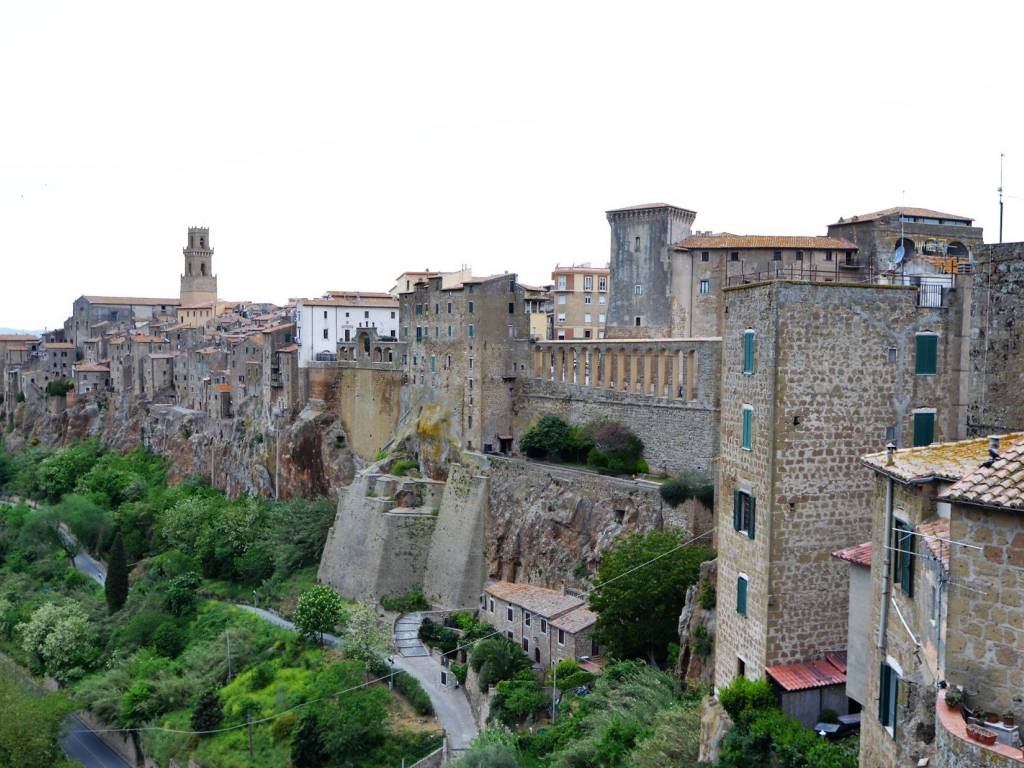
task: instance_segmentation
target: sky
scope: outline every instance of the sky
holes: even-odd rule
[[[997,241],[1000,153],[1005,154],[1005,240],[1024,240],[1024,77],[1018,34],[1024,12],[1013,3],[879,2],[516,2],[52,2],[40,0],[0,7],[0,326],[39,328],[60,326],[79,294],[177,297],[187,226],[209,226],[221,298],[275,301],[337,290],[387,290],[402,270],[472,267],[475,273],[516,272],[524,283],[546,283],[555,264],[608,262],[609,240],[604,210],[634,204],[663,201],[698,211],[694,228],[748,234],[825,234],[828,222],[903,203],[971,216]]]

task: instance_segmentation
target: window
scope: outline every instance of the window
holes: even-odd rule
[[[603,292],[607,291],[607,282],[608,278],[604,276],[600,276],[598,279],[598,288],[599,292]]]
[[[528,653],[529,651],[529,641],[527,637],[522,638],[522,646],[524,651]]]
[[[415,314],[418,315],[422,315],[423,313],[423,308],[422,304],[416,304],[415,307]],[[346,313],[346,317],[348,317],[348,313]]]
[[[751,539],[755,539],[755,511],[756,507],[755,498],[747,492],[738,490],[734,494],[734,530],[745,533]]]
[[[593,275],[585,275],[584,278],[584,291],[589,292],[593,290]]]
[[[753,407],[745,404],[742,408],[742,448],[745,450],[752,450],[752,425]]]
[[[565,305],[567,302],[567,298],[565,294],[560,294],[558,297],[558,304],[561,305]]]
[[[637,296],[641,296],[642,294],[642,285],[640,284],[635,284],[634,289],[634,295]]]
[[[935,417],[935,410],[929,411],[915,411],[913,415],[913,447],[931,445],[934,441]]]
[[[606,297],[604,294],[600,294],[598,300],[600,305],[601,304],[606,304]]]
[[[557,283],[557,290],[566,290],[567,284],[567,277],[564,275],[560,275],[556,277]]]
[[[887,351],[887,356],[888,362],[893,364],[897,362],[898,356],[898,351],[896,347],[889,347]]]
[[[453,306],[451,301],[447,302],[447,314],[452,314],[452,308]]]
[[[509,302],[507,306],[508,306],[508,314],[514,314],[515,310],[515,306],[514,302]]]
[[[329,333],[328,329],[324,329],[322,333],[323,333],[323,337],[324,339],[328,339],[329,337]]]
[[[592,333],[590,329],[585,329],[584,332],[584,339],[588,339],[592,338]]]
[[[752,329],[746,329],[743,335],[743,374],[753,374],[755,369],[756,332]]]
[[[886,427],[885,432],[885,439],[887,443],[895,441],[896,437],[896,425]]]
[[[589,313],[585,313],[584,316],[584,324],[588,324],[592,323],[592,315]]]
[[[635,240],[635,249],[638,250],[640,249],[640,237],[636,235]]]
[[[468,325],[468,334],[469,338],[474,338],[475,336],[475,328],[473,324],[469,324],[471,325]]]
[[[898,672],[886,662],[882,662],[880,667],[879,688],[879,721],[891,736],[895,737],[897,700],[900,676]]]
[[[509,283],[509,292],[515,292],[515,280],[510,280]]]
[[[370,311],[366,310],[364,312],[364,319],[369,319],[369,312]]]
[[[710,292],[710,281],[707,279],[701,279],[699,285],[699,295],[708,295]]]
[[[560,322],[565,322],[566,320],[566,314],[564,313],[558,313],[557,316],[557,321]]]
[[[436,360],[436,355],[431,355],[430,361],[431,371],[432,373],[436,373],[437,369]]]
[[[636,315],[635,320],[635,327],[641,327],[641,317]]]
[[[417,326],[416,329],[416,341],[418,342],[422,341],[423,336],[422,331],[422,326]]]
[[[439,338],[439,326],[434,326],[435,334],[435,338]]]
[[[585,295],[584,298],[584,304],[588,304],[586,305],[592,304],[592,296],[590,295]]]
[[[604,314],[599,314],[598,316],[598,320],[599,324],[605,324],[606,322],[606,315]]]
[[[701,261],[704,262],[709,262],[709,251],[702,251],[701,254]]]
[[[895,584],[899,584],[903,593],[909,597],[913,597],[914,553],[914,536],[909,524],[895,518],[891,539],[892,543],[892,579]]]
[[[323,312],[323,318],[326,320],[328,316],[328,313],[325,309]]]
[[[473,301],[469,301],[468,304],[468,310],[469,314],[474,314],[475,307],[475,303]]]
[[[731,252],[730,253],[730,261],[734,262],[739,261],[739,252],[737,251],[733,251]]]
[[[440,314],[439,309],[439,303],[435,302],[434,305],[434,314],[436,315]]]
[[[937,346],[938,336],[933,333],[918,333],[915,337],[915,373],[919,375],[933,375],[937,373]]]
[[[541,633],[546,635],[547,633],[547,624],[546,619],[542,618],[540,624],[540,631]]]
[[[507,606],[506,611],[506,617],[509,622],[513,621],[513,617],[514,615],[512,606]]]
[[[524,622],[526,627],[531,627],[531,613],[527,611],[524,611]]]
[[[803,252],[801,251],[797,251],[796,253],[795,260],[798,261],[803,261]]]
[[[737,579],[736,604],[736,609],[737,613],[743,616],[747,616],[747,604],[748,576],[741,574]]]
[[[390,314],[390,319],[395,319],[396,315],[397,314],[393,311],[391,311]]]
[[[511,630],[507,630],[506,632],[506,636],[508,640],[513,640],[514,638],[513,632]]]
[[[559,646],[564,646],[565,642],[565,633],[563,629],[559,628],[557,638],[557,642]]]
[[[825,252],[825,259],[828,263],[829,262],[833,261],[833,251],[830,250]]]
[[[494,614],[495,612],[495,602],[493,598],[492,597],[489,601],[489,609],[490,613]]]
[[[451,325],[447,326],[447,335],[450,339],[453,335],[453,328]]]
[[[782,261],[782,251],[780,250],[776,250],[773,254],[773,261]]]

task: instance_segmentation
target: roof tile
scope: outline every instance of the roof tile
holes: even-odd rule
[[[998,450],[999,459],[987,461],[972,472],[965,475],[941,496],[944,500],[1024,511],[1024,436],[1019,434],[1002,438],[1001,445],[1008,445]]]

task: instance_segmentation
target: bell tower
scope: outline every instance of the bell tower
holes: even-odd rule
[[[181,276],[180,301],[183,306],[217,303],[217,279],[212,270],[213,249],[209,243],[209,229],[205,227],[189,227],[187,245],[183,248],[184,262],[184,272]]]

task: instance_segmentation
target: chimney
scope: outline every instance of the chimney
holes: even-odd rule
[[[894,454],[896,446],[892,441],[886,445],[886,465],[891,467],[894,463]]]
[[[988,437],[989,441],[989,448],[990,452],[998,453],[1000,446],[1000,435],[991,435]]]

